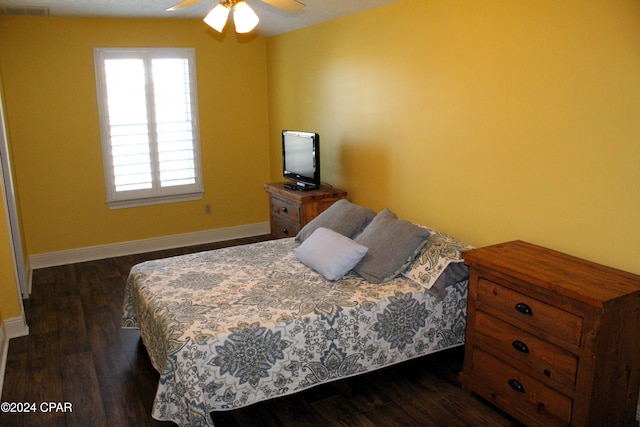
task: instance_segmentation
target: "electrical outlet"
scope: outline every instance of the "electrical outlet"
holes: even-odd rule
[[[204,213],[206,214],[210,214],[212,213],[211,206],[210,204],[205,204],[204,209]]]

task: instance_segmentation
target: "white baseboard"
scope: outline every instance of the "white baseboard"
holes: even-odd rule
[[[209,230],[155,238],[103,245],[46,253],[28,256],[31,270],[75,263],[128,255],[202,244],[266,234],[270,234],[270,226],[268,222]]]
[[[8,339],[20,337],[29,335],[29,328],[26,322],[26,319],[22,317],[16,317],[14,318],[4,319],[4,326],[6,335]]]
[[[0,321],[0,396],[2,396],[2,391],[5,373],[10,339],[28,335],[29,331],[26,321],[23,317],[17,317],[1,320]]]

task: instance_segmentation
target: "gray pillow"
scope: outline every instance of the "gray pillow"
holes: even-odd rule
[[[320,227],[328,228],[347,237],[351,238],[360,233],[375,216],[375,212],[371,209],[359,206],[352,203],[346,199],[340,199],[303,227],[296,237],[296,241],[300,242],[304,242],[314,231]]]
[[[443,298],[448,287],[465,280],[468,280],[468,267],[462,262],[458,262],[454,263],[450,263],[438,277],[432,286],[427,290],[437,297]]]
[[[349,238],[324,227],[320,227],[307,239],[298,247],[295,254],[297,259],[301,262],[324,276],[327,280],[339,280],[358,263],[367,252],[367,247],[360,245]]]
[[[429,236],[429,230],[398,218],[392,211],[385,209],[376,216],[360,235],[355,238],[356,242],[369,248],[367,253],[354,269],[359,274],[371,283],[381,283],[394,277],[408,267],[415,256],[423,247]]]
[[[402,273],[406,277],[415,281],[427,289],[432,289],[432,287],[440,287],[436,292],[442,292],[446,287],[459,282],[468,278],[468,269],[464,264],[462,257],[463,252],[472,248],[471,246],[458,240],[447,234],[435,229],[425,227],[429,231],[430,235],[420,254],[418,254],[410,267]]]

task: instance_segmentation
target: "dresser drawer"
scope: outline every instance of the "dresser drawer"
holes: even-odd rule
[[[520,293],[485,278],[478,278],[477,299],[480,304],[492,307],[506,315],[524,322],[533,327],[546,332],[574,345],[580,345],[582,330],[582,318],[566,311]]]
[[[499,401],[504,402],[530,417],[539,421],[544,420],[542,424],[548,426],[568,426],[571,421],[573,403],[571,399],[498,359],[479,349],[474,349],[472,359],[472,376],[491,392],[491,397]]]
[[[503,358],[511,358],[531,368],[531,370],[552,381],[557,382],[573,390],[575,385],[578,362],[577,356],[546,341],[483,312],[479,311],[475,317],[475,330],[481,346],[485,348],[491,353],[499,355]]]
[[[299,225],[290,222],[284,217],[276,215],[272,215],[271,222],[271,233],[274,237],[279,238],[294,237],[299,233],[300,229]]]
[[[296,203],[273,196],[271,198],[271,216],[275,218],[276,217],[280,217],[286,221],[294,223],[300,223],[301,215],[300,210],[300,206]]]

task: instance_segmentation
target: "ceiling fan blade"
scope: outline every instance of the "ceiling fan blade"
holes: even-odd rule
[[[295,0],[261,0],[270,5],[283,10],[288,11],[296,11],[301,9],[305,7],[305,5]]]
[[[166,9],[166,11],[172,11],[181,9],[189,7],[199,2],[201,0],[182,0],[182,1]]]

